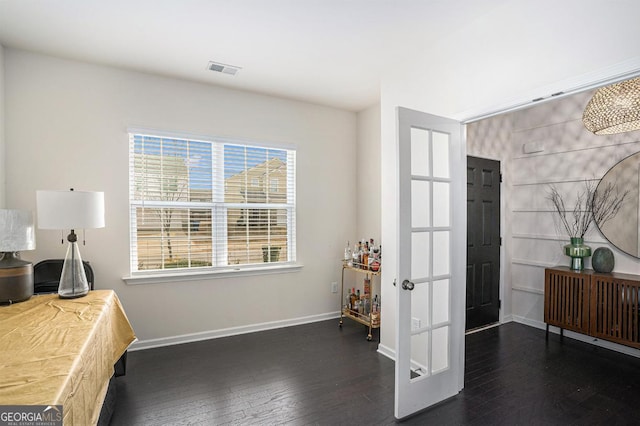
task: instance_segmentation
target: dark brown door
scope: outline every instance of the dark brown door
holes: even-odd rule
[[[467,262],[466,297],[466,330],[472,329],[493,323],[498,322],[500,305],[499,293],[500,257],[500,162],[473,157],[467,157]]]

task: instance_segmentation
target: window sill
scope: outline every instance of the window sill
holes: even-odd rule
[[[132,275],[121,278],[128,285],[151,284],[185,281],[200,281],[209,279],[213,279],[248,276],[290,273],[300,271],[304,265],[297,263],[276,266],[260,267],[230,268],[217,270],[178,272],[170,273],[163,271],[159,273],[141,274]]]

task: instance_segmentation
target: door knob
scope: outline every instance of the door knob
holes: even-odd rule
[[[414,283],[406,279],[402,282],[402,287],[404,290],[408,290],[410,291],[414,289]]]

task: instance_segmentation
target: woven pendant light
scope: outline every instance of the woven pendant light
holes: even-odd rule
[[[583,114],[583,123],[588,130],[597,135],[605,135],[626,132],[640,129],[640,77],[603,87],[598,89],[587,105]]]

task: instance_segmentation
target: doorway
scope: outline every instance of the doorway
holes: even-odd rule
[[[467,156],[467,266],[466,289],[466,314],[465,327],[466,331],[482,327],[499,322],[500,300],[500,188],[501,178],[499,161]]]

